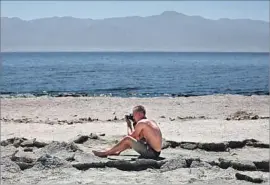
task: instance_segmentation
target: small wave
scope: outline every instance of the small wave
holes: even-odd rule
[[[218,94],[220,95],[224,94],[241,95],[245,96],[258,95],[269,95],[269,91],[244,91],[236,92],[238,91],[228,93],[220,92],[200,92],[178,93],[148,93],[126,92],[127,91],[137,89],[135,90],[139,89],[134,87],[132,88],[116,88],[108,90],[109,89],[103,90],[103,89],[100,91],[104,91],[99,93],[95,90],[95,92],[71,92],[45,91],[28,93],[28,92],[24,93],[8,92],[1,92],[0,97],[3,98],[28,98],[45,96],[54,97],[121,97],[125,98],[132,97],[150,97],[148,98],[155,97],[186,97],[199,96],[214,95]],[[116,92],[111,92],[111,91],[115,91]]]
[[[140,90],[140,88],[138,87],[118,87],[116,88],[111,88],[103,89],[99,89],[93,90],[96,92],[103,91],[107,92],[116,91],[131,91]]]

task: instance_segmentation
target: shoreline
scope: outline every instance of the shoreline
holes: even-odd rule
[[[37,93],[14,93],[0,94],[0,98],[2,99],[21,98],[28,98],[49,97],[57,98],[68,97],[104,97],[125,98],[170,98],[185,97],[216,96],[269,96],[269,91],[258,91],[254,92],[233,93],[230,94],[228,93],[223,93],[203,94],[191,94],[193,93],[188,94],[182,93],[184,94],[173,94],[163,93],[159,94],[143,93],[121,93],[122,95],[115,93],[101,93],[97,94],[93,93],[77,92],[57,92],[49,93],[51,92]]]

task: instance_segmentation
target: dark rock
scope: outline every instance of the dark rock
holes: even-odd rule
[[[31,147],[26,147],[28,148],[24,148],[24,152],[33,152],[33,148]]]
[[[235,176],[238,180],[243,180],[254,183],[262,183],[263,181],[263,179],[261,178],[257,178],[251,177],[247,175],[239,173],[236,173]]]
[[[231,165],[231,161],[223,159],[222,160],[220,157],[218,166],[223,169],[227,169],[227,168],[231,167],[232,163]]]
[[[252,139],[247,139],[243,141],[247,146],[251,146],[254,145],[252,144],[260,141],[253,139]]]
[[[100,162],[95,162],[93,163],[80,163],[72,164],[73,167],[79,170],[83,170],[83,171],[87,170],[91,168],[104,168],[106,167],[106,163]]]
[[[191,143],[193,142],[189,143],[182,143],[181,142],[180,147],[184,149],[193,150],[197,148],[197,146],[198,148],[197,143]]]
[[[39,148],[46,147],[44,146],[48,145],[48,143],[37,141],[35,141],[34,144],[35,147]]]
[[[159,169],[160,167],[163,163],[152,159],[138,159],[135,161],[118,160],[112,161],[108,161],[106,164],[107,167],[116,168],[120,170],[127,171],[138,171],[145,170],[149,168],[152,168]]]
[[[187,166],[188,167],[190,167],[193,161],[201,162],[200,159],[201,158],[185,158]]]
[[[173,141],[167,140],[169,141],[165,141],[165,144],[168,146],[166,147],[174,148],[179,147],[181,143],[179,142]]]
[[[180,168],[186,168],[187,166],[186,160],[184,159],[172,159],[168,161],[163,165],[161,167],[161,171],[163,172],[170,171]]]
[[[167,118],[164,116],[160,116],[160,118]]]
[[[254,163],[249,161],[232,161],[231,164],[232,164],[232,168],[237,169],[235,170],[246,171],[256,171],[257,169]]]
[[[98,135],[94,133],[90,133],[89,138],[92,139],[99,139]]]
[[[6,146],[10,144],[11,144],[11,142],[7,140],[3,140],[2,142],[1,140],[1,146]]]
[[[73,121],[71,121],[67,122],[68,125],[72,125],[73,123]]]
[[[35,165],[35,163],[31,163],[21,162],[16,162],[16,163],[19,167],[22,171],[23,170],[31,168]]]
[[[90,121],[91,123],[92,120],[90,116],[87,120],[88,121]]]
[[[252,120],[256,120],[260,118],[259,117],[258,115],[255,115],[251,117]]]
[[[32,154],[27,153],[23,152],[21,152],[17,150],[11,157],[11,160],[15,162],[20,168],[22,170],[23,170],[33,167],[36,161],[36,159],[34,155]]]
[[[115,116],[114,119],[115,121],[119,119]]]
[[[89,136],[83,135],[79,135],[72,141],[75,143],[81,144],[88,140]]]
[[[198,146],[199,149],[202,149],[208,151],[213,151],[217,152],[226,151],[227,145],[226,147],[225,143],[199,143]]]
[[[194,116],[190,116],[182,117],[177,116],[177,118],[182,120],[195,119],[195,117]]]
[[[162,149],[165,149],[170,147],[171,146],[169,142],[167,142],[163,137],[162,142]]]
[[[20,145],[20,146],[25,147],[33,147],[34,145],[35,140],[36,142],[36,138],[28,140],[22,142]]]
[[[208,161],[208,163],[212,166],[218,166],[219,167],[220,166],[220,162],[216,161]]]
[[[170,121],[174,121],[176,119],[174,118],[169,118]]]
[[[27,153],[20,151],[18,151],[18,150],[13,153],[15,154],[12,154],[11,159],[12,161],[19,162],[32,163],[36,161],[36,159],[34,155],[34,154]]]
[[[269,144],[263,143],[254,139],[249,139],[242,141],[248,146],[252,146],[258,148],[269,148]]]
[[[101,134],[98,135],[100,136],[105,136],[105,133],[101,133]]]
[[[232,161],[221,159],[219,159],[220,162],[219,167],[225,169],[229,168],[230,167],[231,167],[237,170],[242,171],[256,171],[257,169],[254,163],[249,161]]]
[[[253,162],[258,170],[265,172],[269,172],[269,161],[255,161]]]
[[[228,147],[231,148],[243,148],[245,146],[245,142],[241,141],[229,141],[228,143]]]
[[[13,146],[18,147],[19,147],[22,142],[26,140],[25,138],[14,138],[14,141],[12,142],[13,144]]]
[[[260,148],[269,148],[269,144],[258,142],[256,142],[252,144],[253,147]]]

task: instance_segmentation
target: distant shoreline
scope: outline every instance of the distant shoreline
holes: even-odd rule
[[[270,51],[155,51],[157,50],[149,51],[120,51],[122,50],[116,51],[112,51],[108,50],[100,51],[96,50],[98,51],[1,51],[2,54],[9,53],[194,53],[192,54],[196,53],[200,54],[201,53],[208,53],[206,54],[213,53],[222,53],[226,54],[227,53],[229,54],[233,53],[238,54],[244,53],[243,54],[247,53],[264,54],[269,54],[270,52]]]

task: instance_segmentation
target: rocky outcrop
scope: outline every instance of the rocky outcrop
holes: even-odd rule
[[[242,148],[246,146],[258,148],[268,148],[270,147],[269,144],[263,143],[254,139],[248,139],[241,141],[227,141],[219,143],[202,143],[188,142],[184,141],[180,142],[168,140],[163,139],[163,144],[162,149],[172,148],[176,148],[179,147],[185,149],[192,150],[199,149],[207,151],[219,152],[223,152],[228,151],[228,149]]]
[[[101,158],[93,155],[91,150],[100,144],[113,144],[115,137],[102,137],[96,134],[91,134],[87,135],[79,135],[74,139],[69,142],[64,142],[54,141],[41,144],[36,139],[16,138],[12,138],[1,142],[1,150],[3,150],[1,160],[1,172],[4,172],[4,178],[11,179],[14,175],[18,178],[28,174],[28,175],[37,171],[50,174],[64,172],[73,173],[79,170],[91,172],[116,169],[124,171],[140,171],[147,170],[147,173],[162,173],[161,175],[165,177],[166,175],[184,172],[190,175],[196,174],[200,180],[209,176],[213,173],[219,173],[221,174],[229,172],[230,178],[233,179],[244,180],[252,182],[262,182],[254,175],[257,173],[269,172],[269,160],[263,160],[264,155],[256,161],[250,157],[244,156],[245,160],[241,159],[243,156],[243,150],[255,152],[265,152],[266,149],[250,148],[261,142],[254,139],[250,139],[242,141],[232,141],[216,143],[205,143],[185,142],[167,141],[163,138],[163,150],[160,157],[156,159],[144,159],[138,155],[127,154],[123,153],[119,156],[111,156],[107,158]],[[228,149],[233,149],[227,153]],[[237,175],[233,176],[238,171]],[[234,155],[230,154],[237,153]],[[94,168],[97,170],[92,170]]]

